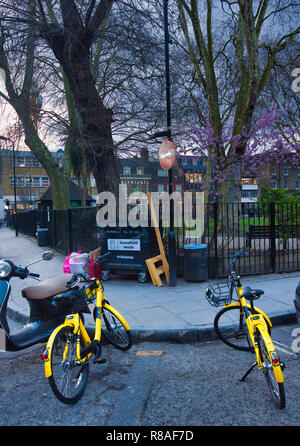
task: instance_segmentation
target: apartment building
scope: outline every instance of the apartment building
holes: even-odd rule
[[[16,196],[17,208],[21,210],[36,207],[36,201],[49,186],[50,184],[48,176],[45,170],[33,154],[29,151],[15,151],[15,177],[14,174],[13,150],[0,150],[0,195],[5,203],[8,201],[11,203],[11,207],[14,207],[14,176],[16,181]],[[62,155],[61,152],[54,152],[53,156],[59,159]]]
[[[284,163],[279,163],[271,162],[264,166],[261,177],[261,182],[264,186],[271,187],[275,189],[286,189],[288,193],[292,194],[296,192],[300,191],[300,165],[298,166],[292,165],[288,158]]]
[[[277,163],[273,161],[266,162],[262,167],[260,173],[259,178],[248,178],[246,177],[242,178],[242,182],[241,203],[251,203],[256,202],[260,195],[261,190],[259,186],[262,185],[268,188],[279,189],[285,189],[287,193],[292,195],[300,192],[300,165],[298,166],[293,164],[291,155],[287,155],[282,163]]]

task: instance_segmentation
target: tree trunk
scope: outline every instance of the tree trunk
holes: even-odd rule
[[[61,41],[52,39],[51,34],[46,33],[45,37],[62,67],[68,79],[74,102],[77,111],[81,119],[82,125],[82,136],[85,149],[90,161],[98,192],[108,191],[113,192],[117,197],[119,182],[119,169],[113,141],[111,129],[112,119],[112,110],[105,107],[97,91],[91,68],[91,56],[89,46],[84,44],[84,38],[77,33],[77,37],[76,41],[68,42],[62,47]]]

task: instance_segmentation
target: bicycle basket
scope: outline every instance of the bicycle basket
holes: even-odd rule
[[[206,298],[210,304],[211,305],[215,307],[227,305],[231,303],[232,297],[231,293],[230,292],[231,287],[231,283],[227,281],[228,282],[222,282],[213,284],[208,286],[206,290],[206,295],[205,293]]]

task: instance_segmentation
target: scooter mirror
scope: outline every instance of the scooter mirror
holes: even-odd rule
[[[47,251],[43,253],[42,258],[43,260],[47,260],[47,261],[52,259],[54,257],[54,253],[50,251]]]

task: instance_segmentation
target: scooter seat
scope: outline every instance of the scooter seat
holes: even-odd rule
[[[56,276],[43,281],[36,285],[26,287],[22,289],[22,297],[29,299],[44,299],[62,292],[67,290],[67,282],[72,278],[72,274],[61,274],[63,275]]]

